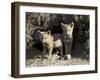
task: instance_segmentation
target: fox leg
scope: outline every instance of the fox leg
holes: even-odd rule
[[[71,58],[71,46],[68,46],[68,54],[67,57],[69,61]]]
[[[63,55],[63,47],[61,46],[59,47],[61,58]]]
[[[47,58],[47,53],[48,49],[46,45],[43,45],[43,50],[42,55],[42,59],[45,58]]]
[[[47,48],[43,47],[42,58],[43,59],[46,54],[46,49]]]
[[[53,48],[54,47],[50,47],[48,52],[49,54],[48,55],[48,59],[51,59]]]
[[[65,45],[65,56],[69,61],[71,58],[70,49],[70,45]]]

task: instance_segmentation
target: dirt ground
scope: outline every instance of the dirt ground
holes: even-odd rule
[[[70,60],[53,60],[55,59],[49,60],[45,59],[43,60],[36,58],[38,59],[33,60],[35,59],[30,59],[26,60],[26,67],[34,67],[47,66],[62,66],[75,65],[80,65],[89,64],[89,61],[84,59],[74,58]]]
[[[41,55],[42,51],[40,50],[35,49],[37,48],[31,48],[30,50],[26,50],[26,67],[35,67],[48,66],[62,66],[75,65],[82,65],[89,64],[89,59],[82,58],[81,54],[80,56],[79,54],[78,57],[72,56],[72,59],[70,60],[66,60],[62,59],[60,60],[58,55],[55,54],[51,56],[53,57],[49,60],[47,59],[41,59]],[[77,55],[76,53],[75,55]]]

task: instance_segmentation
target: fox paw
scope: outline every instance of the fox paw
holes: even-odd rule
[[[66,54],[68,55],[65,55],[64,59],[66,60],[70,60],[71,58],[71,54]]]

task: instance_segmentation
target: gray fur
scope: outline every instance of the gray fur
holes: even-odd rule
[[[74,25],[73,21],[72,23],[68,24],[65,24],[61,23],[61,26],[63,30],[63,38],[65,50],[65,56],[68,58],[66,59],[71,59],[71,50],[73,39],[73,34],[72,36]]]

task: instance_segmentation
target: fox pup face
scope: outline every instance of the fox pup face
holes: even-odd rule
[[[49,37],[51,34],[51,32],[49,31],[45,32],[41,31],[37,31],[40,33],[40,39],[43,43],[47,43],[49,39]]]
[[[61,23],[61,26],[63,30],[63,32],[69,36],[72,35],[73,30],[74,26],[74,25],[73,21],[71,24],[65,24]]]

